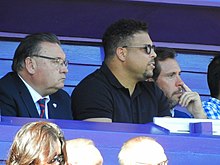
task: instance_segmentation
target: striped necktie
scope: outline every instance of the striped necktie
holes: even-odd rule
[[[40,118],[46,118],[45,111],[45,100],[47,99],[44,98],[42,99],[40,99],[37,101],[40,107],[41,112],[40,113]]]

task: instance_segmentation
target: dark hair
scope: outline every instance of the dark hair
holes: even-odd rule
[[[155,52],[157,55],[157,57],[155,59],[155,66],[156,66],[154,70],[153,71],[153,77],[152,77],[154,80],[155,82],[160,74],[161,70],[161,66],[159,65],[159,61],[164,61],[169,58],[174,59],[175,59],[176,55],[176,52],[172,49],[171,48],[167,48],[157,47],[155,51]]]
[[[60,45],[60,42],[56,35],[51,33],[36,33],[27,36],[23,39],[17,48],[15,52],[12,65],[12,69],[14,72],[18,72],[18,71],[22,70],[24,62],[24,61],[27,57],[31,57],[34,53],[35,54],[39,53],[40,49],[39,43],[40,45],[43,41],[44,42],[56,43]]]
[[[131,37],[136,33],[143,31],[148,33],[148,29],[147,24],[143,22],[130,19],[122,19],[118,21],[109,26],[103,36],[102,41],[105,53],[105,59],[106,59],[115,54],[115,51],[117,47],[121,46],[125,46]]]
[[[207,77],[208,84],[210,91],[211,96],[215,98],[217,98],[219,94],[220,87],[219,82],[220,84],[220,56],[215,56],[213,60],[212,60],[208,66],[208,70]]]

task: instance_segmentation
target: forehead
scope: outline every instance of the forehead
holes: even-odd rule
[[[163,61],[159,61],[159,62],[161,69],[161,74],[164,73],[176,72],[180,72],[181,71],[178,63],[175,59],[167,58],[169,59],[167,59]]]
[[[138,45],[143,44],[141,45],[147,44],[151,44],[152,46],[152,41],[148,33],[146,32],[138,32],[140,33],[135,33],[130,41],[131,43],[135,45]]]
[[[60,45],[56,43],[45,42],[41,42],[43,43],[40,43],[40,52],[43,56],[44,55],[52,57],[65,57],[65,54],[62,49]]]

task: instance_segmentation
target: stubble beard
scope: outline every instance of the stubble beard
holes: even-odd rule
[[[168,98],[170,108],[172,109],[173,108],[177,105],[179,104],[180,97],[175,99],[176,98],[172,98],[176,96],[175,95],[174,93],[170,98]]]
[[[178,106],[178,102],[174,100],[169,99],[169,105],[170,109],[173,109],[177,104]]]
[[[146,80],[150,78],[152,78],[153,74],[153,70],[151,71],[146,70],[143,75],[144,80]]]

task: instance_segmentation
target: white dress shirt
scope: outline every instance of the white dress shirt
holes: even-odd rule
[[[44,99],[45,97],[45,113],[46,119],[49,119],[48,114],[48,103],[50,100],[50,99],[49,95],[44,97],[43,97],[36,91],[27,83],[25,81],[18,73],[18,75],[24,83],[25,85],[28,89],[34,102],[37,109],[39,116],[41,112],[40,107],[37,101],[40,99]]]

